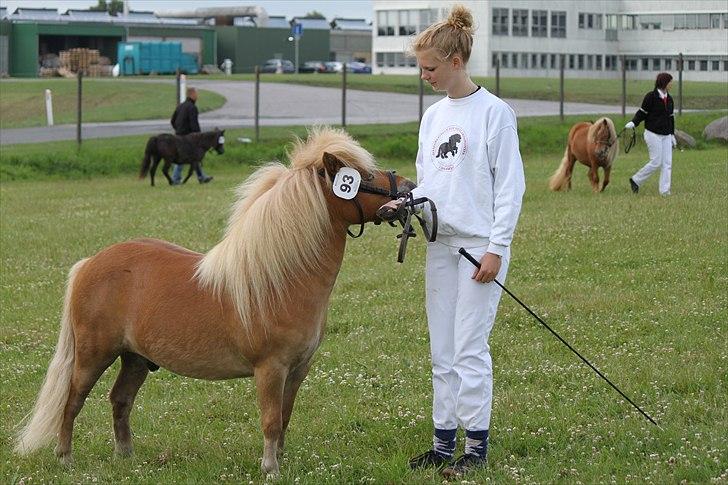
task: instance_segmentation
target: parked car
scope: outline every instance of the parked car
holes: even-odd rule
[[[327,72],[331,72],[333,73],[338,72],[342,72],[343,68],[343,63],[341,62],[335,61],[331,61],[329,62],[325,62],[325,67],[326,65]]]
[[[321,73],[328,72],[325,64],[321,61],[307,61],[301,66],[299,66],[298,73]]]
[[[356,73],[362,73],[371,74],[372,70],[370,65],[365,63],[353,61],[354,62],[347,63],[347,72]]]
[[[266,73],[276,73],[280,72],[285,73],[295,73],[295,67],[292,61],[284,59],[270,59],[265,62],[261,69],[261,72]]]

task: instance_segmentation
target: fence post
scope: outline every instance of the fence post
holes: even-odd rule
[[[496,84],[495,93],[497,97],[500,97],[500,59],[499,56],[496,60]]]
[[[187,93],[186,92],[187,88],[186,81],[186,75],[184,74],[180,74],[180,87],[179,92],[178,103],[181,103],[185,101]]]
[[[683,84],[683,54],[679,52],[678,67],[679,78],[678,85],[678,115],[680,116],[682,115],[683,99],[683,90],[682,92]]]
[[[259,101],[260,97],[260,66],[256,65],[255,68],[255,95],[254,106],[255,140],[257,144],[259,141],[259,115],[260,105]]]
[[[560,121],[563,122],[564,120],[564,85],[565,63],[565,55],[560,55]]]
[[[626,117],[626,96],[627,98],[626,89],[626,58],[623,54],[621,57],[622,71],[622,103],[621,107],[622,117]]]
[[[346,100],[347,78],[347,64],[345,61],[342,65],[342,127],[346,128]]]
[[[176,101],[175,106],[179,105],[181,101],[181,93],[180,76],[180,72],[178,68],[176,71]]]
[[[418,81],[419,87],[418,86],[419,91],[419,117],[418,119],[420,123],[423,117],[424,105],[424,82],[422,78],[422,70],[420,67]]]
[[[45,89],[45,101],[46,105],[47,125],[52,127],[54,124],[53,112],[52,101],[52,94],[50,89]]]
[[[82,141],[82,134],[81,130],[82,120],[82,86],[83,70],[79,69],[77,76],[77,125],[76,136],[78,148],[80,148]]]

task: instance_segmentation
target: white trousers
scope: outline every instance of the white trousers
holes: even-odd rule
[[[459,426],[467,430],[478,431],[489,429],[492,403],[492,365],[488,340],[495,318],[502,290],[496,283],[479,283],[471,278],[476,267],[458,253],[458,249],[436,242],[428,244],[426,264],[426,307],[430,337],[432,364],[433,402],[433,422],[436,429],[455,429]],[[497,280],[504,284],[511,253],[507,251],[503,256]],[[488,245],[467,249],[478,261],[482,258]]]
[[[658,135],[645,129],[644,134],[644,139],[647,145],[650,159],[648,163],[641,168],[632,178],[638,186],[642,186],[653,172],[660,169],[659,191],[661,195],[669,195],[671,183],[672,147],[671,135]]]

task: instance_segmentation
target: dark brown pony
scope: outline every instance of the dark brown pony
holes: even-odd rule
[[[342,130],[323,128],[312,130],[306,143],[298,139],[290,155],[290,167],[275,162],[260,168],[239,189],[224,239],[204,255],[164,241],[143,238],[113,245],[75,264],[69,274],[58,344],[30,419],[18,436],[15,451],[25,455],[58,438],[55,452],[62,462],[70,462],[73,424],[95,382],[119,356],[122,367],[109,396],[113,410],[115,451],[123,456],[132,453],[129,417],[136,395],[151,368],[163,367],[180,375],[211,380],[255,376],[264,442],[262,470],[277,475],[279,468],[277,455],[282,449],[296,394],[309,369],[315,351],[322,342],[330,296],[344,255],[348,225],[375,220],[377,208],[394,197],[393,189],[403,193],[415,187],[409,180],[377,169],[373,157]],[[359,171],[370,192],[360,190],[352,203],[334,195],[331,180],[343,165]]]
[[[144,158],[141,165],[139,178],[143,179],[149,172],[152,186],[155,186],[154,179],[157,166],[163,160],[162,172],[170,184],[173,185],[173,181],[169,174],[170,164],[191,164],[188,173],[182,182],[184,184],[201,163],[206,153],[213,149],[219,154],[224,154],[224,130],[216,129],[212,131],[182,135],[162,134],[150,137],[146,145]]]
[[[577,160],[589,168],[588,175],[594,192],[603,191],[609,183],[611,167],[619,148],[617,137],[613,122],[608,118],[601,118],[594,123],[588,122],[581,122],[574,125],[569,132],[566,150],[560,166],[549,180],[549,188],[554,191],[570,190],[573,166]],[[599,179],[598,170],[601,166],[604,171],[604,180],[600,190],[599,186]]]

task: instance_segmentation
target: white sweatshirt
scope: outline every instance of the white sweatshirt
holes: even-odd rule
[[[470,248],[487,245],[487,251],[502,256],[511,243],[521,206],[525,185],[523,166],[520,154],[515,113],[508,105],[481,86],[475,93],[463,98],[454,99],[447,97],[434,104],[425,112],[420,126],[418,154],[416,164],[418,186],[412,191],[415,198],[426,197],[433,200],[437,208],[439,225],[437,240],[445,245]],[[430,219],[430,214],[426,211],[425,218]]]

